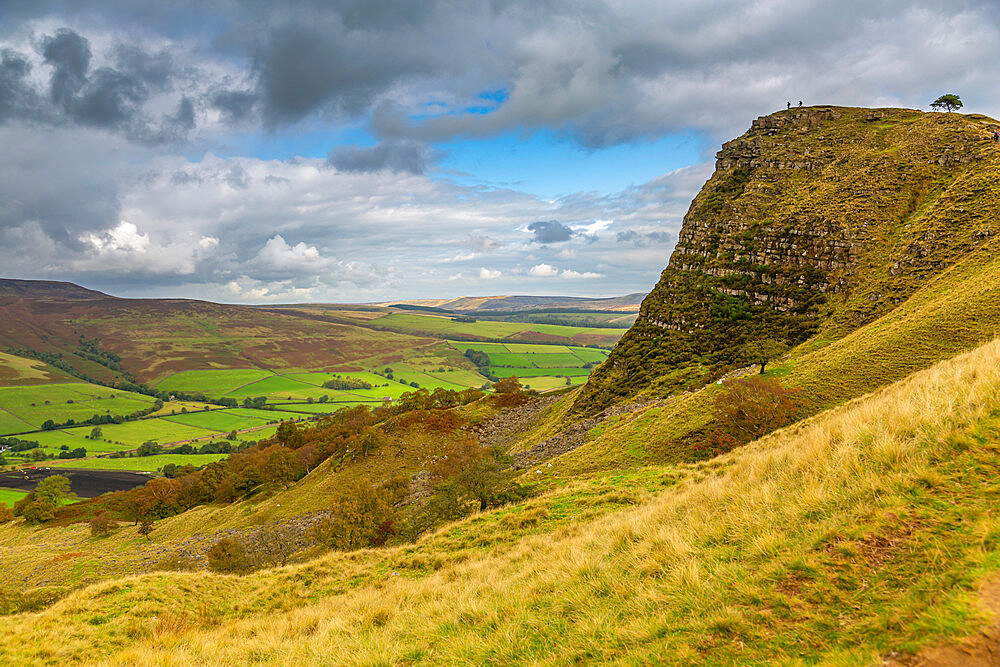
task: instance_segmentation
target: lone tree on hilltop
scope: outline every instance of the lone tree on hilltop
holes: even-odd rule
[[[744,346],[742,351],[744,359],[749,363],[755,365],[760,364],[760,374],[764,373],[765,366],[768,362],[784,353],[789,348],[786,344],[780,341],[772,339],[763,339],[750,342]]]
[[[939,110],[942,109],[947,112],[951,112],[964,106],[959,96],[954,94],[944,94],[930,104],[931,108]]]

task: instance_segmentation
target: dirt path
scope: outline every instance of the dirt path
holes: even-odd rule
[[[914,656],[891,655],[882,662],[885,667],[995,667],[1000,664],[1000,578],[995,578],[983,583],[980,587],[980,605],[994,617],[989,625],[958,643],[943,644],[925,648]]]

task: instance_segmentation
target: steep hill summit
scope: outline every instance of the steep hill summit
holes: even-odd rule
[[[577,412],[591,412],[638,392],[665,395],[700,386],[741,362],[741,346],[752,340],[771,338],[797,344],[820,332],[826,340],[837,339],[892,310],[931,278],[995,235],[1000,205],[1000,145],[991,139],[1000,123],[986,116],[922,112],[904,109],[866,109],[825,106],[787,110],[756,119],[745,134],[721,146],[714,173],[691,204],[673,254],[657,285],[643,301],[638,319],[576,402]]]

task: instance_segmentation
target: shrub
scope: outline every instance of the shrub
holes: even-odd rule
[[[393,523],[394,511],[390,504],[392,493],[384,488],[377,488],[364,480],[349,485],[340,492],[331,507],[331,516],[318,523],[312,531],[312,536],[315,540],[332,548],[342,550],[349,550],[372,546],[381,546],[394,532]]]
[[[104,537],[110,535],[117,526],[117,524],[108,512],[103,511],[96,514],[90,522],[91,535],[94,537]]]
[[[248,555],[244,546],[238,542],[229,538],[223,538],[210,548],[207,553],[210,569],[216,572],[225,573],[242,573],[249,572],[252,568]]]
[[[14,513],[12,509],[8,506],[6,504],[0,503],[0,524],[6,523],[12,521],[14,518]]]

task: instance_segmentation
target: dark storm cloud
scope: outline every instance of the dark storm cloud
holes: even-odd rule
[[[418,69],[418,62],[412,53],[405,57],[394,50],[391,40],[384,42],[387,36],[356,36],[320,30],[311,26],[289,25],[274,28],[255,63],[265,121],[272,126],[297,121],[321,107],[326,107],[355,116],[367,109],[377,93],[384,90],[399,78]]]
[[[53,67],[50,83],[50,94],[53,102],[69,110],[78,91],[84,86],[91,57],[91,53],[88,40],[71,30],[61,29],[53,36],[47,36],[42,41],[42,52],[45,63]]]
[[[148,93],[141,81],[125,73],[108,68],[100,68],[94,72],[80,92],[79,96],[72,100],[67,109],[74,119],[84,124],[107,128],[122,127],[138,113],[139,105],[147,98]]]
[[[120,45],[116,51],[116,65],[119,70],[132,76],[155,89],[166,89],[173,75],[174,67],[173,57],[168,53],[162,52],[153,54],[147,53],[135,46],[127,45]]]
[[[540,244],[546,244],[564,242],[569,240],[573,237],[574,233],[570,228],[555,220],[548,221],[537,221],[530,223],[526,228],[533,233],[533,241]]]
[[[27,83],[27,77],[31,69],[30,63],[21,53],[5,48],[0,54],[0,122],[16,117],[29,117],[33,116],[37,118],[42,108],[42,101],[37,92]]]
[[[340,147],[331,152],[328,159],[328,164],[342,171],[355,172],[373,172],[385,170],[400,173],[423,174],[435,157],[428,147],[412,142],[384,142],[371,147],[348,146]]]
[[[212,106],[222,111],[229,122],[240,122],[250,118],[258,98],[256,94],[250,91],[230,90],[223,90],[212,95],[210,102]]]

